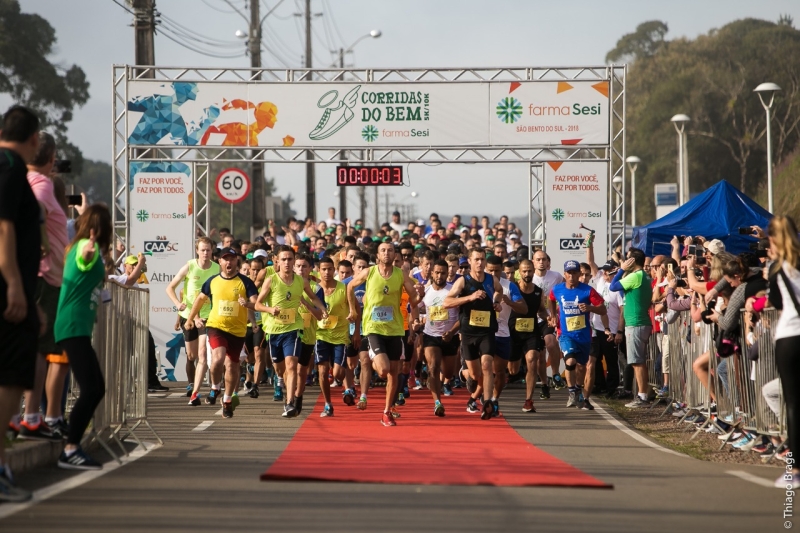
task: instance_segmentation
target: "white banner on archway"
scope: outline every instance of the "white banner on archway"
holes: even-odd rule
[[[193,178],[190,166],[182,163],[159,162],[155,163],[132,163],[130,170],[130,225],[129,252],[134,255],[142,252],[146,255],[147,271],[140,280],[141,287],[150,289],[150,329],[161,356],[162,368],[160,374],[166,374],[167,380],[186,380],[182,332],[175,330],[178,309],[167,296],[165,289],[179,269],[194,256]]]
[[[544,167],[545,220],[546,232],[546,250],[552,261],[551,269],[562,273],[564,263],[569,260],[586,262],[586,253],[585,240],[591,230],[595,230],[594,247],[596,264],[601,265],[605,262],[608,252],[608,162],[549,162]]]

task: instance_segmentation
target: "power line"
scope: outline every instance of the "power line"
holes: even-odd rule
[[[226,59],[230,59],[243,57],[247,54],[243,52],[239,54],[218,54],[197,48],[192,45],[181,40],[180,35],[171,32],[168,28],[162,27],[160,34],[179,45],[194,52],[211,57]]]
[[[227,10],[221,9],[213,5],[206,0],[200,0],[210,8],[218,12],[227,14],[234,13],[235,13],[235,10]]]
[[[274,13],[272,13],[271,17],[273,17],[279,20],[288,20],[294,17],[294,14],[290,14],[282,17]],[[268,5],[267,5],[266,1],[263,1],[263,4],[269,13],[270,9]]]
[[[327,12],[330,14],[331,22],[338,36],[341,43],[342,43],[342,47],[346,46],[345,41],[336,21],[329,3],[328,0],[322,0],[323,4],[326,8]]]
[[[190,34],[182,30],[177,26],[175,26],[173,21],[165,17],[162,17],[161,22],[166,24],[166,26],[162,25],[162,30],[167,29],[171,31],[175,34],[189,41],[193,41],[197,43],[214,47],[233,48],[240,48],[244,45],[240,42],[230,41],[213,41],[200,38],[192,34]]]
[[[125,5],[121,3],[117,0],[112,0],[114,3],[121,7],[130,14],[134,15],[136,14],[132,11]]]

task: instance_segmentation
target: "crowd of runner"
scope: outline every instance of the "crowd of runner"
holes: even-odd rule
[[[515,409],[535,414],[537,402],[549,401],[554,390],[566,389],[566,407],[594,411],[593,396],[628,400],[627,408],[648,407],[653,398],[669,397],[669,352],[663,348],[659,363],[664,382],[654,391],[648,381],[647,355],[652,334],[665,349],[670,311],[691,310],[693,319],[717,322],[721,336],[735,337],[741,306],[756,313],[770,304],[782,310],[775,349],[788,420],[788,442],[800,440],[797,353],[800,348],[800,246],[795,225],[788,217],[775,217],[766,232],[752,228],[765,241],[770,263],[751,254],[729,255],[720,241],[696,237],[674,238],[672,255],[649,257],[639,248],[617,249],[598,266],[592,234],[585,239],[586,260],[553,265],[546,251],[524,245],[522,232],[504,216],[494,223],[487,217],[463,220],[457,214],[446,223],[434,212],[427,220],[401,221],[399,212],[379,228],[368,228],[360,221],[340,221],[331,207],[326,221],[288,219],[284,225],[271,222],[266,233],[252,241],[239,240],[227,230],[195,239],[195,256],[178,271],[166,291],[179,311],[175,327],[184,333],[189,406],[221,404],[223,418],[233,418],[241,393],[259,399],[261,387],[272,386],[272,400],[283,403],[282,418],[299,416],[307,386],[318,384],[325,402],[321,417],[334,417],[336,407],[375,412],[376,425],[395,426],[407,398],[426,387],[431,395],[431,417],[446,417],[442,399],[463,386],[467,391],[465,410],[486,421],[502,416],[500,398],[507,383],[525,382],[525,398]],[[0,139],[0,423],[22,439],[67,440],[57,465],[73,469],[98,469],[102,466],[80,448],[81,439],[106,389],[90,340],[105,279],[133,286],[145,268],[146,256],[124,256],[112,250],[113,234],[108,208],[80,203],[77,220],[68,221],[62,183],[53,172],[56,148],[51,136],[39,132],[35,115],[17,106],[4,115]],[[788,455],[789,444],[742,431],[733,447]],[[0,450],[0,501],[22,501],[31,495],[17,487]],[[81,391],[67,424],[64,419],[64,383],[70,369]],[[698,377],[712,390],[707,353],[693,363]],[[162,391],[151,352],[150,391]],[[332,397],[335,388],[341,388],[341,404]]]

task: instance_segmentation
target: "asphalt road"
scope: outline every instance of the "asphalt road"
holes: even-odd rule
[[[615,425],[599,411],[591,412],[565,408],[566,391],[558,391],[550,401],[536,401],[538,413],[521,413],[523,390],[506,390],[501,405],[505,418],[523,437],[541,449],[612,485],[615,489],[527,488],[359,484],[322,482],[260,482],[259,477],[280,454],[310,410],[316,390],[306,392],[307,408],[301,417],[287,420],[279,417],[280,405],[271,401],[271,391],[263,390],[260,399],[243,399],[232,420],[214,416],[220,407],[187,407],[185,398],[150,398],[149,417],[165,444],[126,465],[2,518],[9,508],[0,504],[0,532],[217,531],[238,530],[271,531],[457,531],[462,532],[565,531],[608,532],[785,531],[783,509],[786,491],[768,488],[728,473],[737,470],[771,484],[781,471],[778,467],[733,465],[704,462],[651,446]],[[57,482],[77,484],[78,474],[47,467],[18,476],[18,482],[26,488],[48,490]],[[398,469],[412,461],[414,457],[397,457]],[[215,421],[205,431],[192,431],[204,421]],[[146,430],[137,433],[146,439]]]

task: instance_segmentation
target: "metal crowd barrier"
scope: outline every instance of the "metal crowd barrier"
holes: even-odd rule
[[[779,318],[778,310],[768,309],[761,313],[755,325],[751,326],[749,314],[742,309],[740,350],[727,358],[716,357],[714,326],[705,324],[694,325],[689,311],[682,312],[675,322],[667,326],[670,355],[669,396],[665,415],[676,403],[685,404],[686,412],[681,421],[693,414],[700,414],[706,419],[695,434],[713,424],[727,436],[722,447],[731,439],[735,431],[743,429],[770,436],[785,436],[786,426],[783,394],[780,388],[774,354],[773,329]],[[649,342],[647,363],[649,386],[659,390],[663,383],[658,358],[662,356],[659,335],[653,334]],[[714,391],[717,418],[710,417],[712,399],[710,390],[697,377],[692,369],[695,359],[709,352],[710,384]],[[755,342],[758,355],[757,361],[750,361],[747,351]],[[766,387],[770,401],[763,396]],[[720,422],[724,422],[730,427],[724,429]]]
[[[106,394],[94,414],[92,426],[86,437],[89,443],[94,439],[114,457],[119,458],[108,445],[108,441],[115,441],[123,454],[128,455],[122,441],[131,436],[140,446],[145,446],[134,432],[142,424],[146,425],[161,444],[161,439],[147,420],[147,405],[149,301],[149,290],[127,287],[109,280],[105,285],[103,303],[99,306],[97,320],[93,334],[93,343],[106,383]]]

